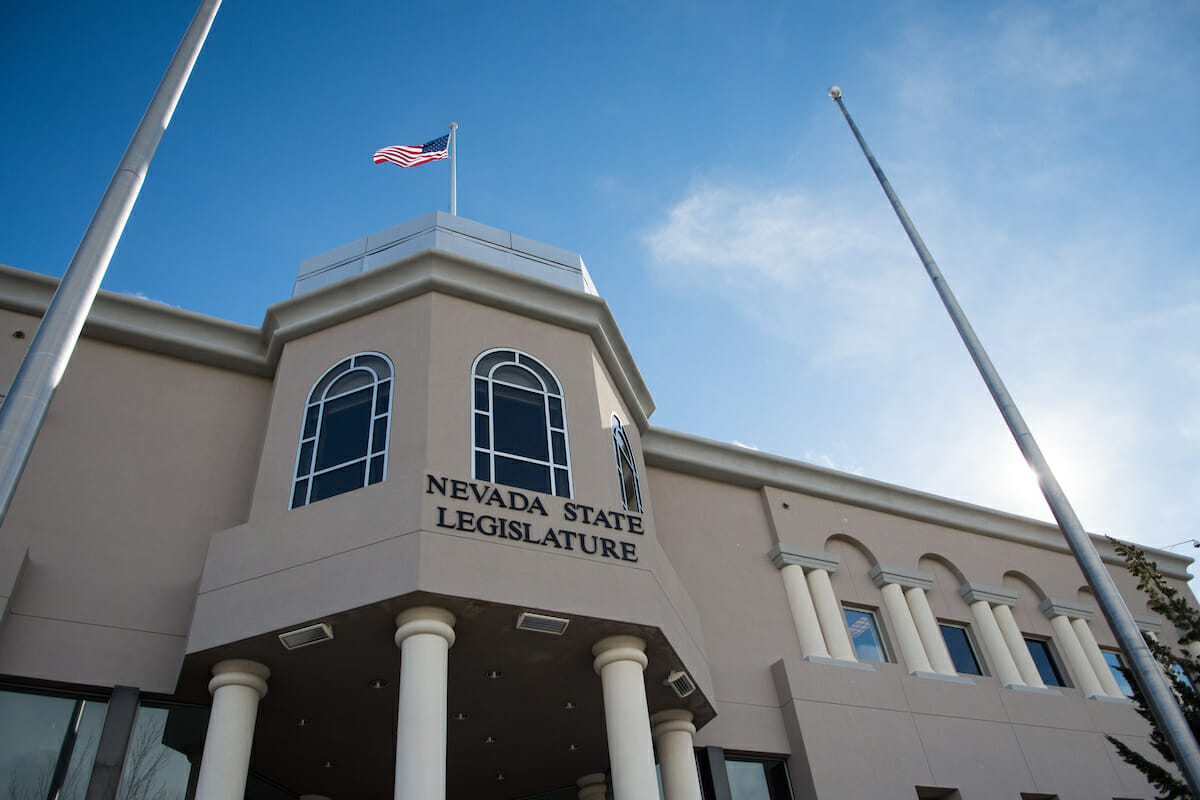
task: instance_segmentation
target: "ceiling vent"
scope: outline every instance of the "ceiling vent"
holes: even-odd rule
[[[569,623],[569,619],[527,612],[522,612],[518,617],[516,626],[518,630],[532,631],[554,635],[563,635]]]
[[[696,690],[696,686],[688,674],[682,671],[672,671],[663,684],[670,686],[679,698],[685,698]]]
[[[326,623],[318,623],[278,635],[280,641],[287,650],[292,650],[333,639],[332,627]]]

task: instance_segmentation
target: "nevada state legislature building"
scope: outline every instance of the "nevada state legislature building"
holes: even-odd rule
[[[1047,524],[649,425],[652,396],[578,255],[438,211],[303,262],[291,296],[268,308],[260,329],[108,292],[99,296],[0,533],[0,798],[357,799],[740,800],[1152,798],[1152,787],[1114,754],[1105,732],[1147,752],[1147,728],[1126,699],[1115,643],[1057,529]],[[57,281],[6,266],[0,269],[0,391],[10,383]],[[1110,546],[1097,544],[1143,630],[1174,644],[1177,632],[1152,614]],[[1161,568],[1184,589],[1189,559],[1152,551]]]

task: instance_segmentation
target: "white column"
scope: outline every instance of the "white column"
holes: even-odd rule
[[[1024,682],[1031,687],[1040,688],[1047,688],[1039,672],[1022,634],[1009,607],[1001,604],[993,607],[994,615],[1003,637]]]
[[[267,691],[266,681],[271,672],[265,665],[249,660],[223,660],[213,667],[209,689],[213,699],[195,797],[199,800],[242,800],[245,790],[258,704]]]
[[[904,592],[914,622],[930,663],[935,672],[946,675],[956,675],[957,671],[950,656],[939,626],[929,606],[925,588],[913,586]]]
[[[416,607],[400,613],[395,619],[397,627],[394,640],[401,651],[394,797],[398,800],[444,800],[446,792],[447,684],[448,650],[455,640],[454,626],[456,619],[450,611],[436,607]]]
[[[885,605],[892,625],[892,632],[896,639],[904,661],[910,672],[931,672],[932,668],[905,598],[903,590],[897,583],[885,583],[880,587]]]
[[[1050,621],[1055,641],[1059,651],[1067,661],[1078,688],[1087,696],[1105,695],[1092,666],[1088,660],[1069,620],[1066,616],[1059,614],[1052,617]]]
[[[659,711],[651,717],[652,731],[657,748],[664,795],[664,800],[703,800],[694,751],[694,738],[696,731],[693,721],[694,717],[691,712],[680,709]]]
[[[1002,685],[1024,685],[1024,682],[1001,632],[990,604],[984,600],[978,600],[970,605],[976,629],[993,672]]]
[[[645,641],[635,636],[618,635],[604,638],[593,646],[594,669],[601,678],[614,800],[658,800],[658,786],[643,675],[648,660],[645,654]],[[410,800],[398,796],[396,800]]]
[[[1105,695],[1116,698],[1123,698],[1124,694],[1120,689],[1088,625],[1087,619],[1079,618],[1072,618],[1071,623],[1085,655],[1090,663]]]
[[[578,791],[578,800],[605,800],[607,793],[607,780],[604,773],[592,773],[582,777],[577,781]]]
[[[806,658],[812,656],[828,658],[829,654],[805,576],[803,567],[797,564],[785,564],[781,570],[781,576],[783,580],[796,631],[800,642],[802,655]]]
[[[832,658],[853,661],[857,661],[847,632],[844,613],[833,591],[829,576],[829,572],[823,569],[816,568],[807,572],[806,576],[811,595],[829,653]]]

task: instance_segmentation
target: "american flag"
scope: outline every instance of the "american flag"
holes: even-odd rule
[[[393,146],[385,147],[375,152],[373,159],[375,164],[390,162],[402,167],[410,167],[429,162],[448,158],[448,145],[449,135],[445,135],[419,146]]]

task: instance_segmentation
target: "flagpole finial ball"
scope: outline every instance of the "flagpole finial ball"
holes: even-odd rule
[[[449,126],[451,130],[457,129],[458,126],[456,122],[451,122]]]
[[[840,87],[834,85],[829,88],[828,92],[829,98],[836,100],[840,98],[842,94]]]

